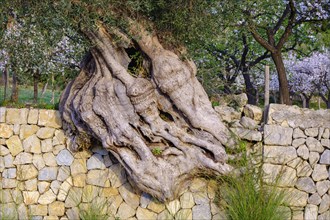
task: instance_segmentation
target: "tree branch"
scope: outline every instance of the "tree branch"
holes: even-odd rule
[[[295,22],[296,14],[296,8],[295,8],[293,0],[290,0],[289,3],[290,9],[290,13],[289,20],[284,32],[281,37],[277,45],[276,46],[277,49],[281,49],[288,39],[292,32],[292,29]]]

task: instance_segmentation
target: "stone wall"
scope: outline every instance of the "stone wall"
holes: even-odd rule
[[[291,210],[292,215],[292,219],[304,219],[308,220],[317,219],[330,219],[330,131],[330,110],[324,110],[313,111],[308,109],[301,109],[294,106],[290,106],[271,104],[268,111],[267,122],[264,126],[264,146],[263,150],[264,162],[263,169],[266,175],[266,181],[270,182],[274,181],[278,176],[278,185],[284,190],[287,195],[286,201]]]
[[[193,180],[188,190],[184,191],[178,199],[165,204],[160,203],[147,194],[135,191],[128,180],[124,170],[116,160],[106,151],[100,147],[95,147],[88,151],[73,153],[67,147],[67,140],[61,126],[61,121],[57,111],[49,110],[25,109],[8,109],[1,107],[0,113],[0,219],[79,219],[79,215],[85,210],[91,212],[95,209],[109,215],[109,219],[205,219],[223,219],[223,214],[212,202],[215,196],[215,182],[198,179]]]

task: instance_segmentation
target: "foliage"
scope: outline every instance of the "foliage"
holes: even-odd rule
[[[151,150],[154,155],[156,156],[160,156],[162,154],[163,150],[157,147],[156,147]]]

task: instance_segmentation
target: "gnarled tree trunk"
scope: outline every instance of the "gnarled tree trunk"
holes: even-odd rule
[[[101,27],[98,31],[86,31],[85,33],[95,46],[91,50],[90,54],[85,60],[83,68],[77,78],[69,84],[61,98],[60,109],[64,122],[64,126],[72,135],[72,149],[77,150],[82,147],[89,147],[90,136],[102,141],[103,147],[111,152],[121,163],[137,187],[163,201],[175,198],[179,190],[187,180],[195,171],[208,170],[222,174],[229,172],[231,168],[226,162],[227,157],[224,146],[234,145],[233,141],[227,128],[223,125],[208,99],[207,95],[196,77],[196,67],[194,63],[188,60],[182,60],[174,53],[163,48],[155,35],[147,32],[141,26],[132,28],[131,32],[136,36],[135,40],[129,40],[127,35],[115,31],[116,39],[105,29]],[[142,53],[144,61],[143,69],[144,73],[137,77],[128,70],[130,59],[126,51],[129,47],[133,47]],[[118,42],[118,38],[126,39],[126,46],[123,42]]]

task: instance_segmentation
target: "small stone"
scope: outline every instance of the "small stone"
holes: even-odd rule
[[[31,135],[31,136],[24,140],[23,143],[23,147],[25,151],[26,152],[38,154],[42,153],[41,152],[41,146],[40,141],[36,135]]]
[[[307,161],[303,161],[303,162],[298,164],[296,168],[297,172],[297,175],[298,177],[309,176],[312,174],[313,170]]]
[[[240,120],[240,124],[245,128],[252,130],[256,129],[258,127],[258,123],[252,119],[245,116],[243,116]]]
[[[44,127],[41,128],[37,131],[36,136],[41,139],[46,139],[53,138],[55,130],[54,128]]]
[[[326,195],[323,195],[321,202],[319,206],[318,214],[319,212],[320,214],[328,210],[329,210],[330,206],[330,196],[328,194],[324,194]]]
[[[98,154],[95,154],[91,156],[87,161],[87,168],[88,170],[95,169],[104,169],[106,168],[104,162],[102,155]]]
[[[0,138],[10,138],[13,134],[13,127],[12,125],[2,124],[1,122],[0,127]]]
[[[206,183],[205,179],[200,178],[197,178],[193,179],[190,185],[190,190],[192,193],[197,192],[204,191],[207,187],[207,181]]]
[[[0,196],[0,204],[2,205],[6,203],[10,203],[14,201],[13,200],[11,194],[11,192],[8,188],[8,190],[6,189],[4,190],[2,190]],[[0,213],[1,215],[1,211]]]
[[[35,167],[39,170],[40,170],[45,167],[45,163],[41,154],[34,154],[33,156],[33,160],[32,162]]]
[[[317,128],[309,128],[305,129],[305,134],[310,137],[317,137],[318,135],[319,129]]]
[[[61,201],[65,201],[67,195],[70,189],[73,184],[72,179],[70,176],[69,178],[62,183],[59,189],[58,195],[57,196],[57,200]]]
[[[324,150],[324,148],[318,140],[312,137],[308,137],[306,140],[306,144],[310,151],[312,151],[322,153]]]
[[[307,137],[304,133],[300,128],[295,128],[293,132],[293,137],[294,139],[301,138],[306,138]]]
[[[55,157],[53,153],[44,153],[43,156],[43,158],[45,162],[46,166],[50,166],[53,167],[57,166],[57,165]]]
[[[17,174],[15,173],[17,172],[16,168],[7,168],[9,169],[5,169],[2,173],[2,176],[3,178],[12,179],[16,178]]]
[[[291,207],[291,206],[300,207],[305,207],[307,204],[308,197],[308,193],[304,192],[294,188],[284,188],[283,191],[285,192],[283,192],[285,196],[284,201],[286,201],[286,204]]]
[[[14,165],[17,165],[28,164],[32,163],[33,155],[29,153],[23,152],[22,152],[18,154],[13,162]]]
[[[121,219],[127,219],[135,215],[135,209],[134,209],[130,206],[124,202],[119,206],[119,207],[116,217],[119,217]]]
[[[63,216],[65,213],[65,208],[64,203],[59,201],[56,201],[50,204],[48,209],[49,211],[49,215],[58,216]]]
[[[319,153],[317,152],[310,152],[309,157],[309,163],[314,169],[315,164],[319,161],[320,157]]]
[[[129,183],[125,183],[127,184],[122,185],[118,190],[120,194],[126,203],[132,207],[132,208],[136,209],[139,205],[139,197],[135,194],[133,189]]]
[[[87,171],[86,160],[82,159],[75,159],[71,165],[70,164],[71,175],[74,176],[81,173],[87,173]]]
[[[109,202],[110,206],[108,208],[109,212],[112,213],[117,213],[117,211],[120,205],[123,201],[122,197],[119,195],[117,195],[109,198]]]
[[[330,210],[328,211],[327,211],[322,214],[318,216],[318,220],[329,220],[330,218]]]
[[[20,131],[19,134],[20,139],[23,140],[36,133],[39,129],[39,127],[35,125],[21,125]]]
[[[2,145],[0,145],[0,156],[4,156],[9,154],[10,152],[8,148]]]
[[[61,184],[62,183],[57,180],[53,181],[52,180],[50,187],[55,194],[57,195],[59,191]]]
[[[14,157],[10,154],[9,154],[3,157],[4,168],[5,166],[5,168],[9,168],[14,167],[13,160],[14,162]]]
[[[45,139],[47,140],[42,140],[41,143],[41,151],[44,153],[51,152],[53,150],[52,141],[51,139]]]
[[[261,132],[253,130],[251,130],[243,128],[230,128],[230,130],[240,138],[243,139],[251,141],[257,141],[257,142],[262,140],[262,136]]]
[[[316,184],[316,188],[319,195],[322,196],[330,189],[330,182],[329,180],[325,180],[323,181],[317,182]]]
[[[152,201],[152,196],[150,194],[143,192],[140,198],[140,207],[145,208],[149,205],[148,204]],[[110,187],[110,189],[114,189],[112,188]]]
[[[309,198],[308,201],[309,204],[318,205],[321,203],[321,198],[319,194],[317,193],[312,194]]]
[[[329,178],[329,176],[328,172],[326,168],[326,165],[322,165],[316,164],[314,168],[314,170],[312,174],[312,177],[314,181],[319,181],[324,180],[328,178]]]
[[[56,128],[60,128],[62,127],[62,123],[60,115],[61,114],[57,111],[53,110],[47,110],[41,109],[40,108],[39,113],[38,125],[47,127]]]
[[[66,146],[64,145],[57,145],[53,147],[53,151],[54,155],[58,155],[60,151],[66,148]]]
[[[11,136],[6,142],[6,144],[12,156],[16,156],[18,154],[23,151],[23,149],[21,141],[17,135],[13,136]]]
[[[277,125],[265,125],[264,128],[264,143],[267,145],[281,145],[285,146],[287,145],[291,145],[292,141],[293,128],[284,127]]]
[[[318,135],[317,139],[320,140],[321,140],[322,136],[323,133],[325,128],[323,127],[319,127],[318,134]]]
[[[78,174],[74,176],[73,177],[73,185],[76,187],[85,187],[86,183],[86,174]]]
[[[117,188],[124,184],[126,181],[127,183],[126,173],[123,167],[119,164],[115,164],[109,167],[109,173],[108,180],[109,178],[111,182],[111,186]]]
[[[306,139],[304,138],[300,138],[298,139],[294,139],[292,143],[292,146],[296,148],[302,145],[306,142]]]
[[[27,120],[28,124],[37,124],[38,120],[38,118],[39,110],[37,109],[30,109],[29,111],[28,118]]]
[[[264,164],[262,168],[265,175],[264,179],[266,183],[273,184],[277,181],[279,186],[288,187],[293,187],[296,181],[296,170],[292,168],[287,166],[277,165],[268,164]]]
[[[136,213],[137,220],[138,218],[140,220],[145,219],[156,219],[157,215],[156,213],[152,212],[147,209],[139,207],[138,206]]]
[[[65,144],[66,140],[66,137],[63,131],[64,130],[56,130],[54,136],[52,143],[54,146],[57,145]]]
[[[82,188],[72,187],[71,187],[66,198],[65,203],[65,207],[68,208],[75,207],[79,205],[79,202],[80,204],[82,200],[83,190]]]
[[[17,168],[17,179],[20,180],[29,180],[34,178],[38,176],[38,170],[31,164],[27,165],[18,165]]]
[[[27,119],[29,110],[25,108],[20,109],[8,108],[7,107],[6,118],[6,123],[9,124],[27,124]]]
[[[6,112],[6,107],[0,107],[0,123],[5,123],[6,121],[5,122]]]
[[[193,199],[193,194],[190,192],[186,192],[180,197],[180,201],[181,207],[185,209],[186,208],[190,209],[191,208],[195,205],[194,198]]]
[[[79,216],[80,210],[76,207],[72,207],[74,208],[68,209],[67,208],[66,215],[68,218],[68,219],[72,219],[77,220],[75,219],[80,219],[80,214]]]
[[[197,205],[192,208],[193,218],[194,219],[205,220],[203,219],[207,220],[211,219],[211,213],[209,204],[200,204],[202,205]]]
[[[59,217],[57,216],[46,216],[42,219],[45,220],[59,220]]]
[[[99,146],[96,146],[91,149],[93,153],[94,153],[104,156],[109,154],[109,153],[106,149],[101,146],[97,145]]]
[[[104,187],[107,179],[108,177],[108,170],[90,170],[87,174],[87,176],[86,183],[89,184],[93,185],[98,186]]]
[[[290,161],[291,161],[297,157],[297,153],[295,148],[293,147],[272,146],[266,146],[268,145],[264,146],[264,160],[266,163],[281,164],[285,164]]]
[[[210,201],[207,194],[207,193],[206,189],[205,191],[195,192],[193,195],[195,203],[198,205],[206,203],[209,203]]]
[[[48,211],[47,206],[48,205],[31,205],[30,208],[30,214],[34,216],[46,216]]]
[[[309,204],[305,207],[304,218],[304,219],[309,220],[317,220],[318,211],[318,207],[315,205]]]
[[[316,191],[316,186],[313,180],[309,177],[302,177],[298,179],[296,183],[296,187],[300,190],[310,193],[315,193]]]
[[[34,179],[25,181],[25,189],[29,191],[37,191],[37,180],[36,178]]]
[[[330,129],[326,128],[323,133],[322,137],[325,139],[329,139],[330,137]]]
[[[18,219],[27,219],[29,218],[28,214],[28,210],[24,203],[22,203],[17,207]]]
[[[154,200],[155,201],[151,201],[148,206],[147,208],[156,213],[160,213],[165,209],[165,205],[164,204]]]
[[[39,182],[40,181],[43,181],[56,180],[57,175],[58,171],[58,168],[56,167],[44,167],[44,168],[40,170],[38,177]]]
[[[167,210],[171,213],[170,214],[174,216],[180,209],[181,207],[180,208],[180,203],[177,199],[175,200],[174,200],[170,202],[167,204],[166,205]]]
[[[49,182],[38,182],[38,190],[40,194],[42,194],[48,190],[49,190],[50,184]]]
[[[19,124],[15,124],[14,123],[13,128],[14,135],[19,135],[20,129],[20,125]]]
[[[87,185],[83,188],[82,195],[82,202],[88,202],[86,203],[92,202],[92,200],[98,196],[100,190],[99,187],[98,187],[91,185]]]
[[[306,145],[301,145],[297,150],[297,155],[299,156],[305,160],[307,160],[309,157],[309,150]]]
[[[41,195],[40,196],[38,200],[38,203],[43,205],[47,205],[53,203],[56,199],[56,195],[51,191],[53,190],[48,190],[48,191]]]
[[[246,105],[245,106],[243,111],[244,113],[244,115],[258,122],[259,123],[260,123],[262,119],[263,113],[262,109],[260,107],[248,104]]]
[[[38,191],[23,191],[23,199],[25,204],[27,205],[36,204],[38,202],[39,196],[40,195]]]
[[[192,210],[190,209],[182,209],[178,211],[175,216],[175,219],[179,219],[192,220]]]
[[[119,195],[119,193],[117,188],[109,187],[104,187],[106,188],[102,188],[101,191],[100,196],[105,197],[110,197],[114,196]],[[142,199],[142,196],[141,197]]]
[[[330,149],[330,139],[321,139],[321,145],[329,149]]]
[[[330,150],[325,150],[322,154],[320,158],[320,162],[319,163],[321,164],[330,165]]]
[[[164,211],[160,213],[157,217],[157,220],[172,220],[174,219],[172,215],[167,211],[169,210],[164,210]]]
[[[109,166],[113,165],[113,163],[109,156],[110,155],[105,155],[107,156],[103,156],[104,161],[104,165],[107,167],[111,167]]]
[[[1,184],[2,184],[2,188],[4,189],[17,188],[17,180],[15,179],[9,179],[3,178]]]
[[[8,203],[4,204],[1,204],[0,215],[1,219],[6,219],[4,220],[11,219],[17,219],[17,208],[15,203]]]

